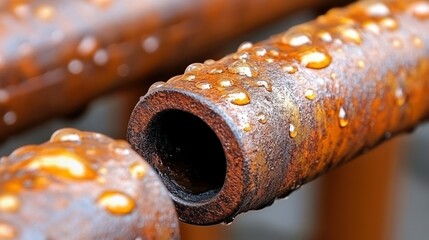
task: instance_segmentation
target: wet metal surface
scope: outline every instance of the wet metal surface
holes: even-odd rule
[[[128,130],[128,137],[134,149],[156,168],[170,191],[176,204],[180,219],[187,222],[201,225],[232,221],[237,214],[269,205],[277,198],[283,198],[302,185],[330,169],[352,158],[397,134],[408,131],[429,117],[429,1],[398,1],[389,3],[373,2],[360,2],[343,9],[335,9],[311,22],[297,26],[284,33],[276,35],[261,43],[243,43],[236,52],[217,61],[191,64],[182,75],[174,77],[167,82],[156,83],[138,103],[131,117]]]
[[[136,154],[125,141],[112,139],[97,133],[83,132],[73,129],[63,129],[54,133],[49,141],[40,145],[30,145],[17,149],[10,155],[1,159],[0,174],[0,239],[21,239],[25,240],[60,239],[179,239],[179,225],[173,203],[159,178],[149,165]]]

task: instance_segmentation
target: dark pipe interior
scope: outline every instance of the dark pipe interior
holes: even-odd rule
[[[178,110],[168,110],[158,113],[152,120],[148,126],[142,148],[145,152],[145,158],[156,165],[157,170],[163,179],[164,182],[171,192],[186,200],[197,201],[210,198],[217,194],[222,187],[225,179],[226,171],[226,160],[222,146],[219,139],[213,131],[204,121],[190,113]]]

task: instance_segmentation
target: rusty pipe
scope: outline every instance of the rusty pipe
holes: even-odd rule
[[[170,192],[176,205],[180,219],[189,223],[204,225],[231,221],[237,214],[269,205],[277,198],[283,198],[305,183],[394,135],[405,132],[415,127],[429,116],[429,2],[390,1],[386,2],[359,2],[342,9],[334,9],[313,21],[297,26],[257,44],[245,43],[240,46],[237,52],[214,62],[196,63],[189,66],[183,75],[174,77],[167,82],[154,84],[146,95],[140,99],[133,112],[128,127],[128,138],[133,148],[157,170]]]
[[[129,0],[86,0],[64,1],[42,0],[10,0],[0,4],[0,140],[24,128],[51,117],[70,114],[82,108],[92,99],[108,91],[145,77],[156,70],[163,69],[179,61],[195,55],[200,51],[269,21],[300,8],[327,4],[328,0],[321,1],[311,0],[285,2],[281,0],[243,0],[239,1],[217,0],[200,1],[186,0],[151,1]],[[259,11],[262,5],[265,11]]]
[[[73,129],[63,129],[54,133],[49,141],[40,145],[25,146],[14,151],[10,156],[2,158],[0,168],[0,235],[0,239],[121,239],[179,239],[179,226],[174,206],[165,188],[155,172],[151,168],[125,141],[111,139],[98,133],[83,132]]]

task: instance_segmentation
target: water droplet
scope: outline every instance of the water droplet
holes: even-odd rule
[[[347,126],[349,121],[348,121],[346,112],[344,108],[342,107],[341,106],[339,113],[339,124],[341,127],[345,127]]]
[[[389,14],[390,16],[390,9],[383,3],[371,3],[366,9],[366,13],[371,17],[387,17]]]
[[[309,50],[304,52],[299,55],[299,60],[302,65],[308,68],[319,69],[325,68],[325,67],[329,66],[331,62],[331,58],[328,54],[323,51],[318,50],[314,49],[315,50]]]
[[[204,65],[201,63],[193,63],[191,64],[186,68],[185,73],[190,72],[196,70],[200,70]]]
[[[154,83],[149,87],[148,91],[151,91],[157,88],[162,87],[166,84],[166,83],[162,81],[159,81]]]
[[[78,130],[70,128],[66,128],[64,129],[60,129],[53,133],[50,139],[51,142],[61,142],[68,141],[77,142],[81,142],[81,134]]]
[[[109,58],[107,51],[104,49],[100,49],[96,51],[93,57],[93,60],[95,64],[100,66],[104,65],[108,62]]]
[[[213,65],[215,62],[216,61],[212,59],[208,59],[204,61],[204,65]]]
[[[270,82],[263,80],[259,80],[257,81],[256,82],[256,86],[260,87],[264,87],[266,91],[271,92],[272,92],[272,84]]]
[[[296,128],[293,124],[290,124],[289,127],[289,135],[291,138],[295,138],[297,136],[298,132]]]
[[[278,57],[280,54],[279,50],[276,48],[272,48],[274,49],[270,49],[268,52],[270,56],[274,57]]]
[[[310,100],[314,100],[315,99],[317,95],[315,91],[311,89],[309,89],[304,92],[306,93],[304,93],[306,98]]]
[[[10,96],[9,95],[8,91],[1,89],[0,90],[0,103],[6,103],[9,99]]]
[[[1,193],[0,196],[0,212],[16,212],[18,211],[20,207],[20,203],[19,199],[16,195],[9,193]]]
[[[91,148],[89,150],[88,148],[85,152],[86,154],[90,156],[94,156],[98,154],[99,151],[97,149]]]
[[[365,67],[365,62],[362,60],[358,60],[357,64],[360,69],[364,69]]]
[[[312,43],[311,37],[304,33],[293,33],[287,32],[282,36],[281,41],[285,44],[287,44],[293,47],[297,47],[310,44]]]
[[[383,18],[379,23],[381,26],[389,30],[396,30],[398,28],[398,24],[396,20],[392,18]]]
[[[10,111],[6,112],[3,116],[3,122],[7,125],[14,125],[12,124],[16,123],[17,119],[17,114],[13,111]]]
[[[380,30],[379,26],[376,23],[368,21],[366,23],[365,21],[362,25],[364,29],[371,32],[376,34],[380,34]]]
[[[16,238],[18,233],[16,229],[11,225],[4,222],[0,222],[0,239],[7,240],[17,239]]]
[[[218,81],[218,85],[222,87],[227,88],[233,86],[233,84],[232,80],[226,79],[221,79],[219,80]]]
[[[223,222],[220,224],[225,225],[227,225],[225,226],[231,225],[234,220],[234,217],[230,217],[232,218],[227,219]]]
[[[257,56],[262,57],[266,55],[267,54],[267,50],[265,48],[259,47],[257,48],[255,48],[255,52]]]
[[[402,88],[398,88],[395,90],[396,104],[399,106],[403,106],[405,104],[406,100],[406,98],[403,92]]]
[[[393,39],[392,41],[392,45],[396,48],[398,48],[402,47],[402,42],[398,39]]]
[[[70,61],[68,65],[68,71],[71,73],[76,75],[81,73],[83,71],[84,67],[83,63],[80,60],[74,59]]]
[[[145,38],[142,41],[141,45],[144,51],[145,51],[148,53],[152,53],[158,50],[160,43],[158,38],[154,36],[149,36]]]
[[[84,163],[84,160],[77,155],[69,151],[62,149],[49,149],[48,151],[33,158],[28,161],[25,165],[26,168],[32,170],[39,170],[47,172],[53,174],[57,176],[69,178],[74,179],[91,179],[95,177],[95,172]]]
[[[296,73],[298,70],[296,66],[290,65],[286,65],[282,67],[282,69],[283,71],[288,73],[291,74]]]
[[[87,56],[94,52],[97,47],[97,39],[93,36],[87,36],[82,39],[77,48],[78,53],[84,56]]]
[[[231,73],[238,74],[243,76],[252,77],[256,77],[258,74],[257,69],[249,63],[243,60],[238,60],[234,62],[228,67],[228,71]]]
[[[421,48],[423,46],[423,42],[421,38],[417,37],[413,37],[412,41],[414,45],[415,46],[419,48]]]
[[[139,162],[134,162],[130,167],[130,172],[132,177],[136,179],[141,179],[145,176],[147,172],[147,168],[143,163]]]
[[[420,1],[418,2],[412,3],[409,8],[409,9],[414,16],[418,18],[423,19],[429,18],[429,3],[424,1]]]
[[[117,191],[106,191],[99,196],[97,200],[97,204],[112,214],[118,215],[122,215],[131,213],[134,209],[136,204],[135,203],[135,202],[131,197],[124,193]]]
[[[195,75],[191,75],[185,74],[187,75],[183,75],[182,80],[189,81],[191,81],[195,80],[196,76]]]
[[[250,54],[247,52],[238,52],[240,53],[236,53],[233,55],[233,59],[237,60],[238,59],[245,60],[249,60],[250,58]]]
[[[246,122],[245,124],[244,122],[243,129],[245,132],[250,132],[252,128],[250,123]]]
[[[325,42],[332,42],[333,39],[330,33],[326,31],[322,31],[318,33],[318,35],[319,39],[320,39]]]
[[[335,20],[336,20],[338,25],[349,26],[355,25],[356,23],[355,19],[352,18],[348,16],[341,16],[341,14],[339,14],[337,15]]]
[[[129,66],[126,64],[121,64],[119,67],[118,65],[117,72],[120,77],[125,77],[129,74],[130,70]]]
[[[227,98],[230,102],[236,105],[246,105],[250,103],[251,101],[250,97],[248,92],[243,89],[239,90],[238,90],[228,93]]]
[[[208,73],[213,75],[218,74],[224,73],[223,72],[223,70],[219,68],[212,68],[214,69],[210,69],[208,72]]]
[[[104,167],[102,167],[98,169],[97,173],[100,175],[106,175],[108,173],[108,169]]]
[[[253,47],[253,44],[250,42],[243,42],[243,43],[239,45],[241,46],[239,46],[237,51],[240,51],[247,50]]]
[[[350,28],[344,28],[340,30],[342,37],[342,39],[348,42],[351,42],[356,44],[360,44],[362,43],[362,39],[361,35],[356,29]]]
[[[111,152],[112,151],[117,154],[122,155],[127,155],[131,153],[130,146],[128,143],[128,142],[121,140],[116,140],[109,143],[108,148]]]
[[[210,83],[202,82],[197,82],[195,85],[196,88],[203,90],[208,90],[212,88],[210,87],[212,87]]]
[[[339,47],[335,49],[336,52],[342,54],[344,54],[344,50],[340,47]],[[336,40],[338,40],[337,38]]]
[[[48,21],[52,19],[54,15],[55,11],[53,7],[48,5],[40,5],[42,6],[38,6],[35,10],[35,13],[36,17],[37,17],[41,20]]]
[[[267,123],[268,119],[268,116],[265,114],[261,112],[256,115],[256,116],[259,123],[263,124]]]

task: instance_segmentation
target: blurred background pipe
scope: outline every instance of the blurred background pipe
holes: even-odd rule
[[[237,214],[269,205],[277,198],[283,198],[307,182],[396,134],[410,130],[429,116],[428,94],[429,56],[429,2],[398,2],[389,3],[357,3],[343,9],[335,9],[307,24],[300,25],[264,42],[253,45],[249,43],[242,44],[236,52],[216,62],[210,61],[190,65],[183,75],[175,77],[165,83],[156,83],[138,103],[131,117],[128,132],[131,145],[157,169],[171,193],[175,202],[181,219],[187,222],[204,225],[232,221]]]
[[[179,239],[179,225],[173,204],[165,188],[157,175],[143,159],[135,153],[125,141],[120,140],[116,141],[98,133],[83,132],[73,129],[63,129],[54,133],[50,141],[40,145],[32,145],[19,148],[7,157],[2,157],[0,171],[0,239],[40,240],[48,239]]]

